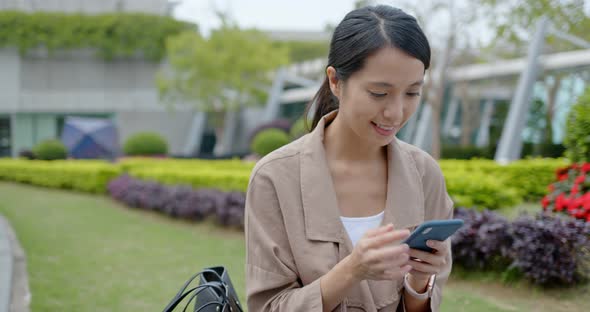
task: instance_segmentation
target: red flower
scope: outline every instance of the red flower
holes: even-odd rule
[[[542,205],[544,209],[549,205],[551,201],[548,195],[544,197],[543,198],[541,202]]]
[[[570,166],[571,169],[575,169],[576,170],[580,168],[580,165],[577,163],[575,163]]]
[[[578,196],[580,197],[575,198],[570,201],[570,206],[572,206],[577,209],[578,208],[582,207],[584,203],[584,198],[582,196]]]
[[[577,184],[581,184],[585,182],[586,176],[582,174],[583,175],[578,176],[575,180],[574,183]]]
[[[589,222],[590,222],[590,213],[586,215],[586,221]]]
[[[579,186],[578,184],[574,184],[571,190],[571,195],[575,195],[579,193]]]
[[[556,177],[559,178],[559,177],[564,175],[564,174],[566,175],[570,169],[570,167],[563,167],[565,168],[560,168],[556,170]]]
[[[563,174],[558,177],[559,182],[560,181],[564,181],[568,179],[568,174],[566,173],[567,174]]]
[[[587,173],[590,172],[590,163],[585,163],[581,166],[581,170],[583,173]]]
[[[563,211],[564,208],[568,206],[566,202],[566,199],[564,195],[563,194],[559,194],[561,195],[557,196],[555,204],[555,210],[558,211]]]
[[[582,199],[583,204],[582,205],[586,210],[590,210],[590,192],[581,197]]]

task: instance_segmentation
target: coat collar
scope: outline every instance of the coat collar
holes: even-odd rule
[[[323,143],[325,126],[337,116],[337,110],[324,116],[313,131],[304,138],[300,162],[301,187],[305,226],[306,239],[333,242],[344,244],[345,248],[340,248],[344,256],[352,251],[352,245],[342,224],[333,182],[327,162]],[[408,228],[420,224],[424,219],[424,199],[421,179],[412,156],[404,150],[398,140],[394,139],[392,143],[388,145],[388,175],[387,196],[383,224],[393,223],[396,229]]]

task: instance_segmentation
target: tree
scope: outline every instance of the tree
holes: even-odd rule
[[[420,24],[430,39],[431,46],[433,51],[432,55],[431,68],[428,74],[428,79],[424,88],[424,101],[432,108],[432,140],[431,153],[434,158],[438,159],[441,155],[441,117],[444,100],[445,91],[449,83],[448,71],[451,65],[459,65],[462,59],[456,56],[462,52],[460,45],[464,42],[469,42],[468,37],[470,33],[457,31],[474,22],[474,18],[465,13],[472,9],[471,8],[457,6],[454,1],[437,0],[415,4],[414,2],[406,2],[400,5],[415,15]],[[435,15],[442,15],[448,19],[448,25],[443,26],[430,23],[431,20],[436,20]],[[434,38],[439,38],[439,40],[431,40]]]
[[[223,14],[219,14],[222,24],[220,28],[212,31],[208,39],[195,32],[185,32],[167,40],[167,51],[170,68],[158,73],[157,82],[160,96],[167,104],[182,101],[194,104],[200,110],[206,112],[212,117],[218,140],[215,150],[221,153],[225,151],[224,142],[220,142],[223,132],[223,116],[229,112],[236,112],[243,106],[263,103],[271,81],[271,72],[288,61],[287,48],[274,46],[272,41],[263,33],[254,29],[243,30],[226,18]]]
[[[549,18],[553,29],[579,38],[586,41],[590,41],[590,17],[584,12],[584,0],[564,0],[560,1],[550,0],[523,1],[501,0],[480,0],[482,10],[488,17],[489,23],[495,33],[494,40],[490,43],[489,47],[511,47],[512,55],[519,54],[524,54],[536,22],[542,15]],[[545,121],[546,125],[543,129],[543,143],[553,143],[552,121],[555,114],[557,93],[567,73],[548,73],[541,78],[547,93],[545,107],[536,109],[544,109],[546,114]],[[559,52],[581,48],[573,43],[558,37],[553,32],[547,34],[546,44],[548,52]],[[496,49],[490,49],[495,53],[500,52]]]

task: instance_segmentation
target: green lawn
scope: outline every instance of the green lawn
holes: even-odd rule
[[[0,182],[0,211],[12,224],[27,254],[29,275],[33,296],[32,311],[157,311],[162,309],[188,276],[206,266],[221,264],[227,266],[240,296],[244,300],[244,246],[242,233],[219,228],[210,222],[196,224],[175,220],[156,214],[126,208],[103,196],[97,196]],[[494,281],[469,278],[453,278],[446,288],[442,311],[582,311],[583,297],[588,298],[588,290],[542,292],[518,285],[510,287]]]

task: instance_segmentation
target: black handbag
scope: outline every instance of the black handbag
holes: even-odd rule
[[[182,311],[186,311],[194,299],[195,303],[193,312],[243,312],[242,308],[227,271],[223,266],[207,268],[191,277],[184,285],[162,312],[172,312],[183,300],[188,299]],[[187,290],[188,286],[199,276],[199,285],[191,288]]]

